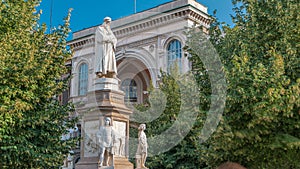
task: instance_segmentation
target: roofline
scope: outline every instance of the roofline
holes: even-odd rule
[[[187,7],[191,7],[201,13],[205,15],[210,16],[207,12],[206,14],[205,12],[200,10],[191,4],[186,4],[182,6],[181,6],[168,10],[162,12],[158,14],[152,15],[145,18],[139,19],[141,20],[137,20],[115,27],[111,27],[112,30],[115,29],[128,25],[129,25],[135,22],[139,22],[156,16],[160,14],[169,12],[180,9],[181,8]],[[129,15],[125,17],[122,17],[112,21],[112,22],[129,17],[135,15],[137,15],[143,12],[150,11],[152,9],[158,8],[160,6],[171,3],[174,1],[170,1],[156,6],[139,12],[134,14]],[[95,27],[99,26],[102,24],[98,24],[93,26],[81,29],[77,31],[72,32],[73,34],[81,31]],[[207,7],[201,4],[195,0],[198,3],[204,7],[207,8]]]

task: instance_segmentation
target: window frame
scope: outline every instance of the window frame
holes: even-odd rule
[[[166,47],[167,55],[167,71],[170,72],[170,70],[175,64],[173,63],[176,63],[180,72],[182,71],[182,67],[183,63],[182,59],[183,57],[182,42],[180,40],[176,39],[173,39],[168,42]]]
[[[130,78],[126,78],[128,79],[123,80],[121,84],[121,90],[125,93],[124,97],[124,101],[126,102],[137,103],[138,101],[138,86],[136,80]],[[123,83],[129,83],[128,85]],[[131,97],[132,96],[134,97]]]
[[[87,94],[88,88],[89,73],[88,72],[88,64],[84,62],[79,65],[78,72],[78,96],[83,96]],[[86,68],[83,68],[83,66],[86,66]],[[81,69],[85,69],[85,71],[83,70]],[[82,75],[83,74],[85,75]],[[85,79],[82,79],[83,78]]]

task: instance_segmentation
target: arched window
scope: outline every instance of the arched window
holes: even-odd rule
[[[167,49],[168,65],[168,71],[170,71],[170,68],[175,66],[176,63],[179,69],[179,71],[181,71],[181,67],[182,65],[181,61],[182,55],[182,46],[180,41],[176,40],[172,40],[168,45]]]
[[[126,79],[122,82],[121,87],[121,88],[125,93],[125,102],[137,102],[137,85],[135,81],[136,80],[130,79]]]
[[[88,65],[85,63],[84,63],[80,65],[79,70],[79,76],[78,91],[78,95],[86,95],[88,86]]]

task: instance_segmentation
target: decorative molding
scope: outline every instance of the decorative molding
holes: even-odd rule
[[[211,20],[208,16],[208,15],[188,8],[177,12],[168,14],[155,18],[147,19],[146,21],[135,24],[127,27],[121,26],[119,30],[118,28],[113,29],[113,31],[117,38],[122,38],[131,35],[139,33],[137,32],[142,32],[146,30],[165,25],[175,22],[179,20],[184,20],[189,19],[206,27],[209,27]]]
[[[89,52],[91,53],[87,53],[83,55],[73,55],[72,60],[74,62],[79,62],[77,61],[82,59],[81,58],[91,59],[93,55],[94,57],[95,53],[94,51]]]
[[[68,45],[74,50],[78,50],[84,48],[82,47],[86,47],[93,46],[95,42],[95,37],[91,35],[91,36],[85,39],[80,38],[80,39],[73,41],[68,42]]]
[[[208,28],[211,21],[211,20],[207,14],[201,12],[196,9],[190,8],[185,8],[178,11],[178,10],[168,14],[164,13],[164,15],[161,15],[155,18],[156,17],[151,17],[148,19],[143,20],[143,22],[139,21],[136,22],[129,26],[123,25],[119,27],[115,28],[111,27],[117,39],[119,39],[134,35],[138,33],[143,32],[148,30],[166,25],[183,20],[191,20],[198,24],[200,24]],[[95,39],[94,32],[83,37],[68,42],[68,46],[69,44],[74,51],[79,50],[83,48],[84,47],[93,46],[95,42]],[[140,41],[132,43],[129,47],[133,47],[142,45],[151,42],[147,42],[145,41],[150,41],[154,39],[150,38],[143,42]],[[157,40],[157,37],[155,37],[155,40]],[[120,46],[117,47],[120,48]]]
[[[156,44],[158,39],[158,36],[154,36],[156,37],[153,37],[145,39],[138,41],[133,42],[131,43],[118,46],[117,45],[116,53],[120,52],[120,51],[132,48],[137,48],[149,45]]]
[[[201,15],[197,12],[190,10],[188,12],[187,18],[194,21],[195,23],[199,23],[204,26],[207,27],[209,27],[210,22],[211,24],[211,20],[210,18],[206,18]]]

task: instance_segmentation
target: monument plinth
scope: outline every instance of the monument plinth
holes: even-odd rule
[[[110,28],[111,18],[105,16],[103,24],[97,27],[95,34],[95,42],[94,71],[96,75],[96,79],[94,79],[93,88],[88,92],[87,99],[83,105],[83,106],[76,108],[82,115],[82,121],[81,134],[83,138],[81,142],[81,151],[80,160],[76,165],[76,169],[133,169],[133,164],[128,161],[129,151],[128,152],[129,130],[129,116],[132,112],[124,105],[124,92],[119,89],[119,79],[116,78],[117,74],[117,67],[115,55],[117,40]]]
[[[129,116],[132,112],[125,106],[124,99],[124,92],[119,89],[119,80],[115,78],[96,78],[94,85],[94,89],[88,93],[88,99],[85,107],[80,110],[84,112],[82,118],[82,136],[83,138],[81,142],[81,156],[80,160],[76,165],[76,169],[134,169],[133,164],[128,161],[129,152],[128,148],[129,148],[128,140],[129,142]],[[105,163],[102,167],[98,167],[99,163],[99,156],[100,148],[99,139],[97,133],[99,130],[100,126],[104,126],[104,119],[108,117],[111,119],[111,125],[114,130],[115,134],[113,140],[114,144],[111,150],[111,155],[106,152],[105,158],[109,157],[108,167]]]

